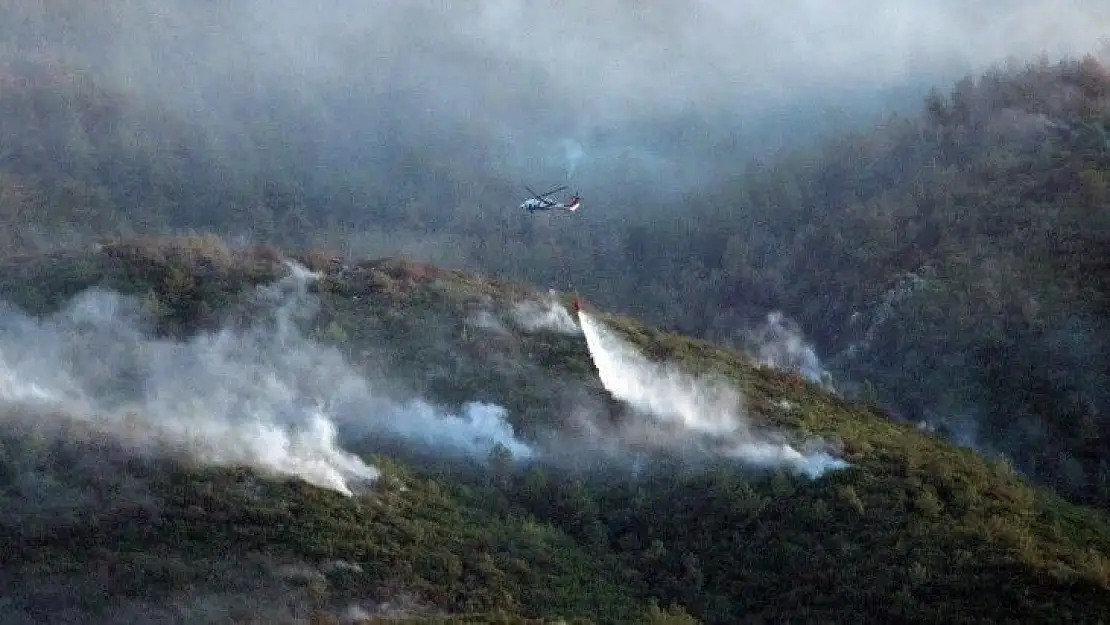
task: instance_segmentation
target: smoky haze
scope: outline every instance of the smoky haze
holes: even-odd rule
[[[593,197],[630,184],[651,185],[650,193],[681,192],[732,165],[738,146],[754,149],[812,135],[834,120],[827,111],[869,114],[940,81],[1006,58],[1081,54],[1097,49],[1110,9],[1105,3],[1015,0],[980,9],[956,1],[897,0],[877,9],[872,2],[817,0],[770,4],[697,1],[653,3],[648,7],[625,1],[564,4],[553,2],[444,3],[421,0],[401,3],[191,2],[3,2],[5,57],[70,58],[143,104],[157,103],[204,132],[214,152],[231,159],[244,132],[297,147],[296,166],[310,171],[345,166],[371,179],[414,147],[427,159],[441,159],[474,169],[475,176],[507,180],[516,194],[521,180],[571,182]],[[265,155],[252,154],[247,161],[265,168]]]
[[[85,290],[52,317],[37,320],[12,307],[0,306],[0,434],[15,426],[26,411],[41,415],[38,424],[82,424],[141,453],[156,452],[189,457],[209,466],[247,465],[269,474],[296,476],[318,486],[350,495],[356,486],[376,480],[379,471],[342,448],[345,441],[388,438],[435,450],[438,455],[484,457],[496,442],[523,458],[533,451],[515,438],[503,407],[470,401],[455,415],[422,398],[395,399],[380,389],[389,384],[368,380],[338,352],[301,335],[297,323],[314,316],[318,303],[307,288],[318,276],[293,263],[289,276],[253,294],[266,315],[248,328],[227,328],[183,342],[154,338],[146,331],[151,325],[139,302],[104,289]]]

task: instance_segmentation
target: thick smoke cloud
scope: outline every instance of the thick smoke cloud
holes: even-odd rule
[[[485,457],[494,444],[503,444],[518,457],[531,455],[530,447],[516,440],[500,406],[471,402],[457,415],[421,399],[397,400],[378,390],[334,348],[315,343],[302,336],[296,323],[314,314],[316,301],[307,291],[307,284],[317,276],[294,264],[288,277],[259,291],[257,301],[266,313],[263,319],[247,328],[229,328],[183,341],[153,338],[144,328],[146,321],[137,301],[99,288],[82,293],[54,316],[39,320],[8,308],[0,318],[0,402],[7,426],[29,411],[48,421],[82,423],[140,452],[185,455],[207,465],[246,464],[268,473],[295,475],[311,483],[350,494],[354,485],[375,480],[379,472],[342,448],[342,442],[372,436],[393,438],[443,453]]]
[[[715,145],[735,145],[736,136],[812,135],[812,129],[796,128],[804,108],[815,121],[826,106],[876,108],[885,89],[917,89],[1005,59],[1098,51],[1110,10],[1103,2],[1012,0],[978,8],[956,1],[895,0],[877,8],[872,2],[820,0],[767,4],[704,0],[642,4],[621,0],[587,3],[513,0],[495,3],[391,2],[302,3],[289,0],[222,3],[140,0],[126,3],[4,3],[0,11],[9,54],[70,55],[137,100],[159,103],[207,129],[217,146],[230,150],[244,125],[274,136],[312,136],[306,157],[321,163],[356,163],[372,177],[375,165],[398,157],[409,144],[514,180],[567,179],[590,191],[619,172],[662,191],[707,167]],[[880,94],[865,103],[858,93]]]
[[[590,352],[605,388],[615,397],[648,418],[649,422],[625,424],[619,436],[623,439],[639,443],[652,440],[664,447],[702,446],[721,456],[734,458],[746,464],[769,468],[781,467],[816,478],[829,470],[848,467],[847,463],[820,449],[819,443],[805,453],[752,427],[745,415],[743,398],[738,389],[725,380],[694,377],[671,363],[650,361],[588,314],[579,312],[579,317]]]

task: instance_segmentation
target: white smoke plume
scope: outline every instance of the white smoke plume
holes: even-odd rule
[[[573,335],[581,334],[581,330],[565,307],[558,299],[554,292],[550,292],[548,297],[544,302],[526,301],[517,303],[513,309],[513,318],[522,328],[528,331],[547,330]]]
[[[502,323],[494,314],[488,310],[480,310],[470,315],[467,320],[468,326],[492,332],[498,334],[508,334],[509,330]]]
[[[747,339],[750,346],[748,350],[760,364],[782,370],[796,373],[811,381],[824,387],[829,390],[833,389],[831,374],[825,369],[812,344],[807,342],[799,326],[779,312],[775,311],[768,314],[763,324],[749,332]]]
[[[395,417],[387,423],[379,424],[382,432],[401,437],[410,441],[447,450],[452,449],[468,455],[480,458],[498,444],[508,449],[515,458],[528,458],[536,455],[531,446],[516,439],[507,418],[509,412],[501,406],[480,402],[469,402],[464,405],[461,414],[448,414],[424,400],[417,399],[394,407]]]
[[[771,440],[754,432],[744,417],[743,397],[735,387],[722,380],[695,377],[668,363],[658,363],[650,361],[586,313],[579,312],[583,334],[603,385],[614,397],[649,417],[668,425],[677,426],[677,432],[712,437],[725,442],[713,444],[719,454],[761,467],[783,466],[815,478],[828,470],[846,467],[847,463],[822,451],[800,452],[788,444]]]
[[[384,397],[333,348],[312,342],[300,334],[295,322],[315,312],[316,300],[306,290],[315,274],[292,264],[290,275],[273,285],[259,289],[257,300],[266,314],[248,328],[227,328],[183,341],[155,338],[144,331],[146,320],[139,301],[97,288],[80,294],[58,313],[40,320],[8,308],[0,314],[0,406],[5,414],[25,413],[30,408],[56,419],[79,421],[142,452],[184,453],[202,463],[218,465],[246,464],[265,472],[296,476],[307,482],[350,495],[354,483],[374,481],[379,471],[339,447],[342,434],[388,433],[417,443],[474,453],[499,441],[521,454],[525,449],[513,439],[499,406],[469,405],[462,416],[448,415],[419,400],[404,404]]]
[[[572,139],[564,138],[559,143],[563,150],[565,162],[565,172],[568,179],[572,178],[577,170],[581,161],[587,156],[583,147],[579,142]]]

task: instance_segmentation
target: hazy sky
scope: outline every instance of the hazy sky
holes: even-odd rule
[[[69,32],[85,32],[113,54],[115,66],[129,72],[164,71],[163,79],[191,82],[193,72],[234,74],[244,88],[259,78],[316,81],[351,81],[353,85],[404,86],[447,99],[473,99],[489,105],[532,102],[539,110],[573,107],[586,115],[618,116],[636,111],[675,110],[721,105],[744,107],[752,97],[762,102],[832,87],[870,88],[912,79],[926,72],[961,69],[1014,56],[1078,54],[1099,49],[1099,39],[1110,27],[1110,3],[1099,0],[995,0],[979,9],[962,0],[786,0],[775,2],[688,0],[567,2],[551,0],[407,0],[403,2],[256,0],[192,2],[147,0],[39,3],[4,0],[5,12],[67,14]],[[9,19],[11,25],[26,30],[28,24]],[[196,62],[192,68],[180,66],[188,58]],[[57,42],[61,33],[43,33]]]
[[[672,111],[721,106],[745,108],[751,98],[763,103],[832,88],[870,89],[941,71],[956,71],[1013,56],[1079,54],[1099,48],[1099,38],[1110,28],[1110,4],[1099,0],[1000,0],[980,10],[961,0],[798,0],[771,3],[697,0],[638,2],[623,0],[572,2],[509,0],[482,2],[412,0],[404,2],[244,2],[222,21],[224,34],[209,41],[228,65],[263,66],[268,74],[382,85],[403,85],[444,99],[503,106],[509,102],[536,106],[535,115],[571,107],[584,115],[617,118],[639,111]]]
[[[937,83],[993,62],[1099,51],[1101,36],[1110,29],[1110,3],[1103,0],[996,0],[978,5],[960,0],[783,0],[776,2],[689,0],[632,1],[478,0],[331,1],[289,0],[163,0],[23,2],[0,0],[9,33],[18,32],[25,44],[47,49],[64,39],[81,42],[82,59],[111,75],[122,88],[169,102],[185,115],[212,124],[234,109],[237,117],[266,118],[276,104],[293,102],[315,118],[310,122],[342,134],[394,121],[421,137],[445,136],[444,129],[460,130],[507,154],[532,151],[536,141],[550,142],[550,159],[564,159],[559,139],[572,138],[584,145],[587,159],[596,157],[599,136],[624,130],[634,137],[665,119],[697,120],[708,125],[723,119],[759,131],[765,115],[833,104],[851,109],[883,89]]]

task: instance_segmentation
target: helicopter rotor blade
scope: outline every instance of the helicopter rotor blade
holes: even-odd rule
[[[560,186],[553,189],[545,193],[538,197],[545,197],[562,190],[564,190],[568,187],[564,186]]]

